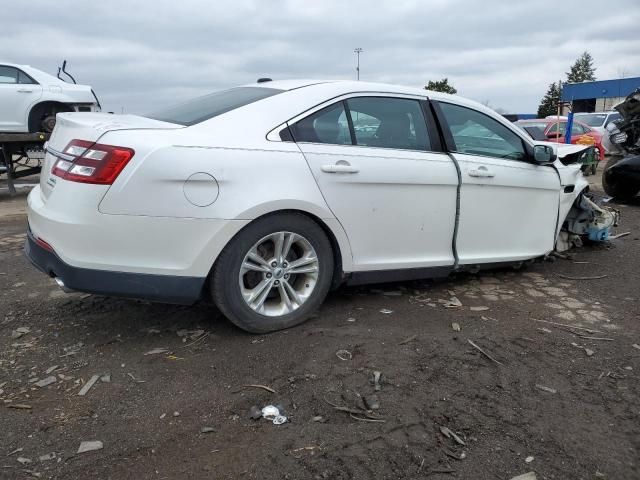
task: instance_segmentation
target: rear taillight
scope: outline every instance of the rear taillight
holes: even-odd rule
[[[132,149],[116,146],[99,144],[82,140],[72,140],[63,151],[65,159],[59,158],[52,169],[52,174],[69,181],[84,183],[111,185],[115,180],[135,153]]]

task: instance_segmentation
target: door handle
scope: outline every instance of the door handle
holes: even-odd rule
[[[473,177],[492,178],[496,175],[495,174],[485,166],[480,166],[476,169],[473,169],[468,172],[469,176]]]
[[[31,89],[18,89],[17,92],[22,93],[31,93],[34,91]]]
[[[321,165],[321,170],[326,173],[358,173],[360,169],[347,163],[335,163],[337,164],[325,165]]]

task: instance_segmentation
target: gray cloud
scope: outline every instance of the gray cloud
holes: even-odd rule
[[[0,32],[0,60],[28,64],[54,74],[64,58],[79,81],[93,85],[107,110],[135,112],[147,111],[210,91],[252,81],[262,76],[277,78],[354,78],[355,70],[354,46],[365,48],[361,58],[361,79],[422,86],[429,80],[448,76],[462,95],[514,112],[534,112],[549,83],[561,78],[581,51],[589,50],[595,58],[598,79],[616,78],[623,69],[627,75],[640,75],[640,55],[637,32],[640,21],[640,4],[635,0],[620,0],[610,7],[600,1],[583,0],[579,5],[545,0],[516,2],[444,0],[342,1],[277,1],[237,0],[233,2],[183,0],[179,2],[154,0],[85,2],[80,0],[32,1],[27,3],[10,0],[14,5],[3,11],[3,28]]]

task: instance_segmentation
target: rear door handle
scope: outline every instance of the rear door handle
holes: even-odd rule
[[[325,165],[321,165],[321,170],[326,173],[358,173],[360,169],[347,163],[335,163],[337,164]]]
[[[34,91],[31,89],[18,89],[17,92],[22,93],[31,93]]]
[[[485,166],[480,166],[476,169],[473,169],[468,172],[469,176],[473,177],[492,178],[496,175],[495,174]]]

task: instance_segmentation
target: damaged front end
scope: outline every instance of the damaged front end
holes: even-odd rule
[[[568,250],[574,246],[578,247],[582,246],[584,241],[597,242],[607,241],[611,234],[611,228],[618,226],[619,216],[619,211],[609,207],[598,205],[595,196],[584,191],[578,195],[563,224],[556,243],[556,251],[562,252]]]

